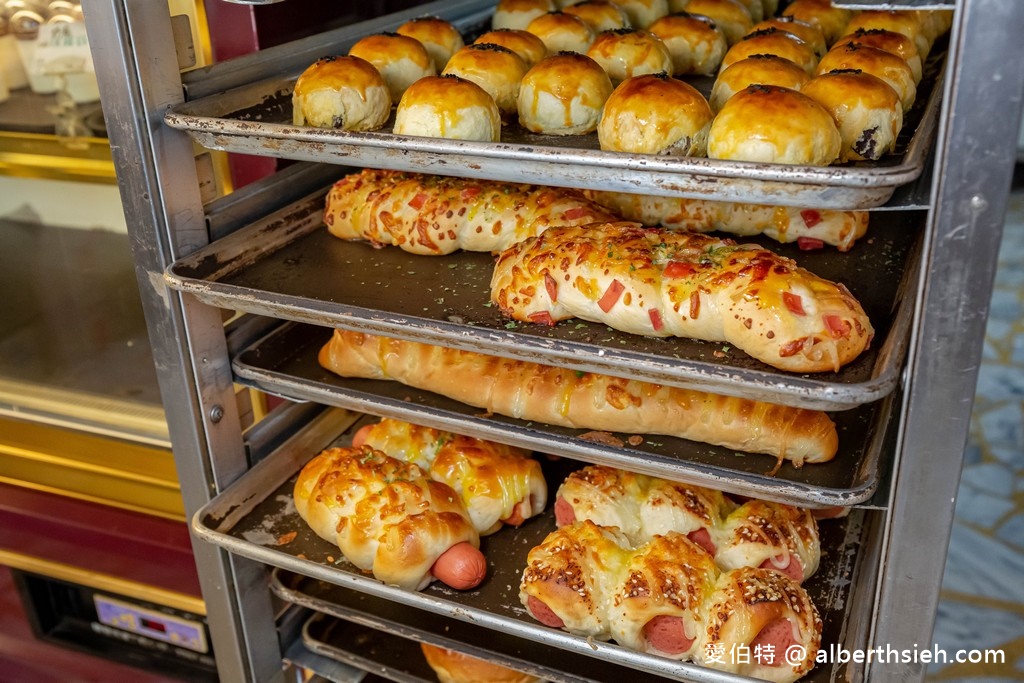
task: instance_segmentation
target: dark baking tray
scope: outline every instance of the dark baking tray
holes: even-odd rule
[[[294,400],[306,400],[382,416],[388,416],[482,438],[521,446],[535,451],[642,472],[656,476],[712,487],[738,494],[815,507],[844,506],[865,502],[877,488],[883,453],[889,452],[895,416],[890,417],[892,396],[875,403],[832,415],[839,431],[839,451],[833,461],[796,467],[786,461],[773,476],[770,472],[776,461],[770,456],[744,453],[678,438],[648,435],[637,447],[626,443],[629,434],[617,434],[623,445],[603,443],[585,438],[586,432],[495,415],[483,415],[481,410],[439,395],[389,381],[341,378],[321,367],[316,359],[320,347],[330,339],[331,330],[294,323],[286,323],[240,353],[232,363],[238,382]]]
[[[945,51],[938,45],[928,60],[915,104],[907,114],[896,151],[879,161],[817,167],[608,152],[599,149],[596,133],[577,136],[536,135],[514,124],[504,127],[500,143],[392,135],[393,117],[380,131],[363,133],[292,126],[291,94],[297,77],[308,64],[285,74],[171,106],[164,116],[167,125],[187,132],[203,147],[232,152],[304,160],[580,187],[823,208],[856,209],[882,206],[897,188],[918,179],[924,169],[939,113],[942,87],[938,87]],[[465,0],[461,2],[435,2],[421,8],[422,13],[441,16],[457,26],[468,42],[488,28],[494,0]],[[393,19],[384,17],[352,29],[310,39],[334,54],[343,54],[362,36],[398,27]],[[708,94],[711,79],[699,79],[693,84]],[[296,43],[294,52],[308,54],[307,43]],[[266,75],[281,71],[268,63]]]
[[[362,573],[342,558],[339,548],[319,538],[295,512],[292,493],[297,472],[321,447],[348,442],[359,423],[354,424],[340,437],[326,439],[329,431],[319,430],[323,443],[301,433],[243,475],[193,516],[192,529],[199,537],[236,554],[329,584],[321,587],[318,609],[328,612],[346,611],[340,605],[374,598],[371,614],[380,610],[386,620],[418,624],[422,633],[430,630],[430,614],[412,615],[410,607],[546,645],[677,680],[746,680],[656,656],[636,652],[612,643],[598,642],[542,626],[526,614],[518,599],[519,580],[529,550],[540,543],[555,527],[551,494],[547,511],[517,528],[506,528],[481,540],[481,548],[488,560],[488,577],[473,591],[455,591],[436,582],[420,592],[408,591],[384,584]],[[851,600],[853,585],[867,586],[859,580],[859,557],[871,555],[867,550],[868,535],[863,533],[867,512],[855,509],[845,518],[821,521],[822,559],[819,570],[805,585],[824,621],[823,643],[851,642],[845,639],[859,637],[844,628],[857,611],[870,609],[870,600]],[[565,459],[554,461],[540,458],[553,493],[566,472],[580,465]],[[368,612],[367,606],[354,611]]]
[[[837,373],[796,374],[777,370],[728,345],[681,338],[655,338],[616,331],[604,325],[571,319],[553,327],[509,321],[489,302],[493,257],[487,253],[459,252],[444,256],[411,255],[396,247],[377,249],[364,242],[337,240],[322,225],[325,188],[170,265],[165,274],[169,285],[215,306],[333,327],[340,327],[600,373],[816,409],[842,410],[883,398],[898,385],[913,312],[923,212],[873,212],[868,235],[846,254],[830,249],[803,252],[796,246],[759,241],[821,276],[844,283],[861,302],[877,331],[872,347]]]

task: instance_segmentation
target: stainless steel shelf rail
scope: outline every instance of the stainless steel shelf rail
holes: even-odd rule
[[[975,384],[990,291],[1020,117],[1024,54],[1024,4],[1015,0],[959,0],[950,50],[951,66],[940,124],[926,251],[905,382],[906,392],[897,465],[890,497],[886,541],[871,644],[903,649],[930,641]],[[162,275],[168,265],[211,241],[190,137],[163,125],[166,108],[186,100],[166,4],[147,0],[89,0],[85,12],[116,167],[187,512],[191,515],[250,467],[244,427],[235,402],[228,346],[220,311],[165,287]],[[223,681],[282,681],[287,643],[279,643],[265,567],[201,542],[194,545],[220,676]],[[192,90],[210,92],[249,81],[261,62],[256,56],[188,75]],[[886,663],[866,672],[871,681],[911,681],[923,678],[923,663]],[[420,7],[416,12],[445,11],[442,2]]]

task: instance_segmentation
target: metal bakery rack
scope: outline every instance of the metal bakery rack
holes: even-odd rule
[[[1021,104],[1024,47],[1006,27],[1024,25],[1024,4],[1008,0],[908,0],[847,3],[854,8],[954,9],[953,27],[939,57],[929,61],[927,80],[896,151],[883,162],[812,168],[604,153],[586,136],[557,141],[512,130],[502,143],[471,143],[397,136],[297,128],[289,123],[290,92],[298,73],[323,54],[341,54],[360,37],[429,13],[449,20],[470,36],[488,23],[494,0],[434,2],[324,32],[181,74],[177,50],[189,50],[163,4],[145,0],[96,0],[86,4],[86,19],[185,504],[192,518],[195,551],[220,678],[225,681],[277,681],[309,672],[330,680],[434,681],[430,671],[412,660],[420,641],[462,650],[553,681],[672,680],[728,682],[751,680],[568,635],[536,623],[518,604],[518,578],[527,551],[554,526],[551,510],[521,527],[485,539],[492,575],[479,589],[460,593],[436,585],[415,594],[389,587],[356,571],[298,520],[289,495],[298,468],[321,448],[345,441],[369,415],[392,416],[563,456],[544,465],[555,487],[564,467],[601,463],[758,497],[815,507],[854,506],[846,518],[822,521],[823,564],[808,587],[825,620],[825,642],[851,649],[881,646],[908,651],[931,638],[1010,174]],[[320,226],[324,192],[340,176],[364,166],[701,198],[871,211],[870,234],[847,254],[774,247],[828,278],[844,281],[864,303],[878,331],[872,350],[838,374],[796,375],[774,371],[740,353],[702,342],[641,340],[589,324],[537,328],[510,326],[485,304],[490,256],[466,253],[435,260],[333,239]],[[315,356],[334,326],[603,373],[829,411],[840,428],[841,453],[830,464],[773,469],[773,459],[666,438],[624,443],[595,442],[576,431],[491,416],[439,396],[384,382],[340,379],[319,367]],[[210,199],[209,149],[290,160],[266,179]],[[805,681],[921,680],[925,665],[915,662],[818,664]],[[288,399],[260,422],[248,423],[235,403],[236,383]]]

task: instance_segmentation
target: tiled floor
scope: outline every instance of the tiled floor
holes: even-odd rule
[[[977,393],[935,631],[935,645],[950,652],[959,649],[1001,649],[1005,654],[1004,664],[954,664],[931,668],[929,682],[963,681],[993,683],[1024,681],[1024,183],[1016,183],[1010,198],[978,384]]]

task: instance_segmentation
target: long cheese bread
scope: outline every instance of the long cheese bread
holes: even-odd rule
[[[574,190],[483,180],[369,169],[342,178],[329,191],[326,201],[324,220],[331,234],[345,240],[367,240],[379,246],[393,245],[412,253],[424,255],[443,255],[459,250],[492,252],[501,250],[516,241],[538,233],[553,225],[573,225],[616,219],[613,213]]]
[[[577,227],[557,227],[512,246],[500,255],[491,280],[491,299],[505,314],[517,320],[551,324],[573,317],[604,323],[618,330],[649,336],[674,336],[729,343],[777,369],[799,372],[837,371],[867,348],[874,331],[861,305],[844,286],[819,278],[788,259],[755,245],[742,245],[708,236],[639,226],[635,223],[615,222]]]
[[[824,462],[833,458],[838,446],[837,428],[826,413],[589,373],[350,331],[336,330],[331,340],[319,352],[320,365],[342,376],[394,380],[505,416],[573,428],[635,434],[663,434],[749,452],[770,454],[799,466],[806,462]]]
[[[782,243],[797,242],[802,249],[810,249],[831,245],[842,251],[847,251],[866,233],[869,222],[869,211],[843,211],[779,206],[625,193],[619,192],[584,190],[584,194],[626,220],[640,222],[648,226],[658,226],[691,232],[702,232],[718,231],[742,237],[762,235]]]

